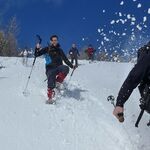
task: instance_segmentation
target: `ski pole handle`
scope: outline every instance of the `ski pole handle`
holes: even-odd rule
[[[119,121],[120,122],[122,122],[120,123],[124,122],[124,113],[119,113],[118,115],[119,119],[118,117]]]

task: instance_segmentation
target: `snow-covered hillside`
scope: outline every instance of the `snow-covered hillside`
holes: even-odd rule
[[[140,110],[138,106],[139,102],[139,95],[137,89],[132,95],[129,102],[126,105],[126,120],[124,124],[119,124],[112,114],[113,108],[111,104],[107,100],[107,96],[111,94],[117,96],[118,91],[122,83],[129,71],[133,66],[133,64],[100,62],[98,62],[91,64],[85,61],[80,61],[80,67],[75,71],[74,75],[69,83],[68,88],[64,93],[64,96],[58,100],[57,105],[45,105],[45,99],[46,83],[44,82],[45,78],[45,71],[43,59],[39,58],[35,65],[35,66],[28,89],[29,95],[25,97],[22,93],[24,89],[31,67],[33,59],[30,60],[28,67],[23,66],[19,58],[16,62],[16,58],[0,58],[1,62],[7,67],[0,70],[0,149],[3,150],[121,150],[149,150],[150,148],[149,140],[150,140],[149,134],[150,130],[146,125],[150,116],[145,114],[140,125],[139,129],[135,129],[134,125]],[[68,83],[69,75],[65,82]]]

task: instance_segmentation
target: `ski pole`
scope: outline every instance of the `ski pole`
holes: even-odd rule
[[[76,68],[74,68],[70,76],[72,77],[74,73],[75,69]]]
[[[68,86],[74,73],[75,69],[75,67],[72,71],[72,72],[69,79],[67,83],[67,87]]]
[[[23,94],[25,94],[28,87],[29,82],[32,74],[35,63],[36,59],[36,57],[35,57],[33,62],[31,70],[29,75],[28,78],[25,88],[23,92]]]
[[[140,113],[136,123],[135,126],[136,127],[138,128],[138,126],[143,116],[145,110],[143,108]]]
[[[33,70],[36,60],[36,56],[35,55],[34,59],[30,73],[28,77],[28,78],[25,88],[23,92],[23,94],[25,94],[28,87],[29,82],[32,74]],[[39,41],[38,42],[39,46],[40,45],[42,41],[41,37],[38,35],[35,36],[38,38]]]

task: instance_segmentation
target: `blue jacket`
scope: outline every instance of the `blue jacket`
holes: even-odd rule
[[[50,64],[51,64],[52,60],[48,53],[44,55],[45,61],[46,66]]]

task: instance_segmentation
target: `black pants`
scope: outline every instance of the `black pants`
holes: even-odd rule
[[[73,65],[75,60],[75,66],[78,66],[78,58],[76,57],[71,57],[71,62]]]
[[[69,67],[64,65],[60,65],[62,66],[59,66],[55,68],[46,68],[46,73],[48,81],[48,88],[54,89],[56,85],[56,76],[60,73],[64,73],[65,76],[66,74],[66,77],[69,72]]]

